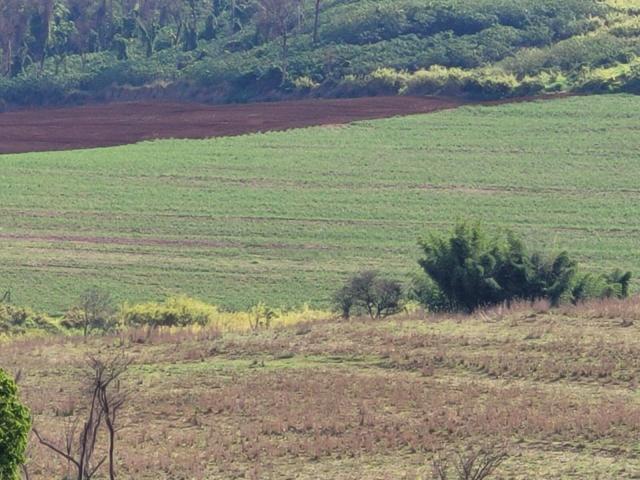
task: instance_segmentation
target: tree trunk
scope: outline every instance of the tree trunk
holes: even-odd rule
[[[232,0],[231,3],[231,32],[235,32],[236,11],[236,0]]]
[[[9,76],[11,72],[13,57],[13,53],[12,42],[13,41],[9,40],[7,46],[6,54],[5,59],[5,73]]]
[[[282,64],[283,80],[283,84],[287,80],[288,74],[288,33],[286,28],[284,28],[282,36]]]
[[[115,480],[116,476],[115,471],[115,436],[116,438],[115,428],[110,418],[107,414],[106,420],[106,424],[108,429],[109,435],[109,476],[110,480]]]
[[[44,67],[47,53],[47,49],[49,41],[51,25],[51,20],[53,12],[53,0],[45,0],[44,20],[43,18],[44,24],[43,42],[40,63],[40,74],[44,71]]]
[[[316,0],[315,5],[314,23],[313,34],[313,45],[317,45],[319,39],[318,38],[319,21],[320,7],[321,0]]]

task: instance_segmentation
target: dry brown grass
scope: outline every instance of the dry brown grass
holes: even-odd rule
[[[512,478],[556,478],[632,478],[640,466],[635,443],[640,429],[640,405],[636,393],[640,370],[640,335],[635,324],[640,302],[636,298],[625,302],[601,302],[553,311],[542,305],[495,309],[470,317],[405,315],[387,321],[319,322],[248,334],[223,334],[213,331],[178,331],[163,334],[135,331],[111,337],[88,339],[53,338],[16,340],[0,349],[0,365],[13,371],[22,370],[21,392],[41,432],[56,439],[71,419],[84,411],[80,380],[88,351],[97,354],[123,349],[134,362],[125,380],[134,393],[122,418],[119,469],[123,478],[203,479],[208,478],[430,478],[430,462],[434,455],[490,441],[511,443],[510,456],[497,473]],[[34,479],[63,478],[66,465],[34,442],[28,469]]]

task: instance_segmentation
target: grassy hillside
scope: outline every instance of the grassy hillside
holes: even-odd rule
[[[43,15],[29,0],[23,8],[9,3],[4,12],[10,27],[19,17],[24,24],[22,29],[4,28],[0,14],[0,49],[6,54],[10,45],[25,43],[14,57],[4,59],[6,75],[0,78],[0,98],[10,104],[75,102],[98,98],[126,98],[155,95],[176,96],[215,101],[242,101],[294,95],[340,96],[405,91],[406,84],[378,71],[389,67],[407,76],[420,72],[408,90],[492,98],[562,90],[639,92],[640,6],[635,0],[472,0],[321,0],[317,39],[314,43],[314,1],[278,0],[288,6],[282,28],[274,26],[262,7],[266,0],[196,0],[164,3],[160,0],[148,0],[143,8],[118,3],[108,19],[97,20],[104,13],[93,0],[57,0],[48,37],[40,32]],[[424,71],[436,66],[463,69],[470,78],[462,79],[460,71],[446,73],[447,82],[426,78]],[[283,27],[289,37],[285,63],[281,46]],[[13,38],[20,32],[24,38]]]
[[[86,407],[82,379],[87,367],[87,352],[107,356],[122,349],[133,362],[121,385],[134,391],[118,419],[118,479],[330,478],[344,480],[431,479],[430,462],[434,456],[479,445],[507,442],[509,456],[494,478],[635,479],[639,468],[637,434],[640,427],[640,405],[637,393],[640,371],[639,310],[638,299],[549,312],[543,306],[485,313],[476,317],[402,318],[384,322],[335,323],[319,321],[288,328],[241,335],[218,335],[213,331],[161,333],[127,332],[118,337],[79,339],[57,338],[16,340],[0,348],[0,363],[11,372],[22,371],[21,396],[30,408],[40,435],[57,442],[73,419],[82,417]],[[28,468],[32,479],[61,478],[67,466],[33,439]]]
[[[640,271],[637,218],[640,214],[638,182],[640,175],[638,119],[639,98],[632,96],[598,96],[490,107],[469,107],[428,115],[358,123],[348,126],[315,128],[201,141],[161,141],[86,151],[1,156],[3,187],[0,191],[0,272],[1,286],[13,289],[13,301],[55,313],[68,306],[86,286],[99,285],[112,291],[118,299],[147,300],[181,292],[236,309],[264,301],[273,306],[292,306],[308,302],[324,308],[340,280],[363,267],[375,267],[402,278],[416,268],[417,238],[429,230],[448,228],[460,218],[480,219],[493,228],[509,228],[525,234],[537,246],[550,251],[569,249],[591,270],[619,267]]]

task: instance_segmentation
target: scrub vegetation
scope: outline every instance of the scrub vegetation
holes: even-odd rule
[[[412,313],[375,321],[366,316],[345,321],[318,320],[242,333],[222,333],[214,327],[169,329],[129,328],[111,336],[21,338],[1,345],[0,362],[9,372],[23,371],[20,395],[31,410],[36,431],[44,439],[60,443],[73,424],[88,417],[87,372],[94,371],[86,355],[128,359],[118,385],[129,394],[119,414],[115,468],[119,478],[194,478],[199,479],[258,478],[417,479],[432,479],[433,466],[454,465],[459,455],[468,459],[482,447],[493,456],[506,455],[491,478],[633,478],[638,469],[637,433],[640,428],[640,406],[636,392],[640,377],[639,348],[640,305],[636,299],[607,300],[550,310],[549,303],[521,304],[478,311],[473,315]],[[70,464],[33,438],[26,465],[31,479],[63,478]],[[109,438],[100,436],[93,457],[96,461],[106,454]]]

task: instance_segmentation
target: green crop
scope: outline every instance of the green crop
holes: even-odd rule
[[[461,219],[481,220],[491,229],[511,229],[525,236],[535,249],[556,252],[568,249],[590,271],[619,267],[639,272],[638,223],[640,216],[640,162],[639,97],[621,95],[584,97],[487,107],[471,106],[434,114],[201,141],[171,140],[95,150],[1,156],[3,185],[0,191],[0,287],[11,288],[14,301],[56,313],[65,308],[88,286],[98,285],[111,291],[118,300],[154,300],[173,294],[186,294],[230,308],[245,308],[260,301],[276,307],[302,305],[327,307],[331,294],[346,277],[362,268],[375,268],[401,277],[417,269],[418,238],[428,231],[447,229]]]

